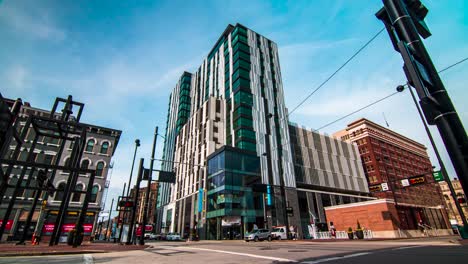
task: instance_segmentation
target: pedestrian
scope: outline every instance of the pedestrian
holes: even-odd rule
[[[329,231],[330,229],[330,234],[332,238],[336,238],[336,230],[334,226],[333,222],[330,222],[330,227]]]

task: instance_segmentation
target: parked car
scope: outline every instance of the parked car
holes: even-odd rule
[[[151,233],[149,236],[149,239],[152,240],[156,240],[158,235],[156,234]]]
[[[146,240],[150,239],[151,234],[149,233],[145,233],[144,236],[145,241]]]
[[[260,229],[256,230],[252,231],[254,232],[249,233],[245,236],[245,240],[246,242],[253,241],[258,242],[256,241],[262,240],[266,240],[271,241],[272,238],[271,233],[268,229]]]
[[[287,231],[285,226],[276,226],[278,227],[273,227],[273,230],[271,232],[272,239],[280,240],[285,239],[287,239]]]
[[[181,240],[181,238],[179,234],[175,233],[168,233],[166,237],[167,240],[170,241],[176,241]]]

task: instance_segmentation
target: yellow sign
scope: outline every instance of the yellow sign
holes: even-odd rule
[[[86,212],[86,216],[94,216],[95,214],[95,212]]]
[[[58,215],[59,211],[57,210],[52,210],[48,212],[50,213],[48,214],[57,215]]]

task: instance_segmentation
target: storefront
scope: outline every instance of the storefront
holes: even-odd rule
[[[262,226],[264,222],[264,204],[263,193],[254,191],[253,186],[261,183],[259,158],[253,153],[230,147],[224,147],[208,157],[207,206],[207,239],[221,240],[222,239],[242,239],[245,233],[252,230],[255,225]]]

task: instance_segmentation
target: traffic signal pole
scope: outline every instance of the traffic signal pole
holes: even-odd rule
[[[132,243],[132,239],[134,239],[134,235],[136,235],[136,231],[135,233],[134,230],[135,220],[137,207],[139,192],[140,184],[141,182],[144,169],[144,158],[141,158],[140,161],[135,189],[134,200],[132,211],[127,239],[126,245],[130,245]]]
[[[146,194],[144,206],[142,209],[144,210],[143,214],[142,229],[142,234],[140,237],[139,245],[144,245],[144,235],[146,227],[148,214],[149,206],[149,197],[151,193],[152,173],[154,165],[155,151],[157,142],[158,130],[158,126],[156,126],[154,135],[154,139],[153,143],[152,152],[149,171],[148,178],[148,180]]]
[[[447,184],[449,188],[451,194],[454,200],[457,210],[461,217],[464,225],[468,225],[467,220],[465,215],[457,199],[457,196],[447,172],[444,164],[436,145],[428,126],[425,120],[424,119],[423,114],[417,103],[417,101],[413,91],[411,87],[409,87],[410,92],[413,100],[417,109],[426,131],[439,163],[440,167],[444,180]]]
[[[391,29],[389,33],[395,47],[401,54],[405,62],[405,72],[411,85],[415,87],[424,113],[427,121],[431,125],[436,125],[446,148],[462,187],[465,193],[468,193],[468,138],[462,123],[452,103],[432,61],[419,35],[426,37],[431,35],[423,25],[423,19],[427,13],[427,9],[423,6],[419,0],[383,0],[385,10],[381,10],[375,15],[386,23],[387,29]],[[419,24],[415,25],[414,19]],[[396,40],[400,41],[395,45]],[[387,27],[389,23],[392,27]],[[467,224],[464,229],[468,229]]]

